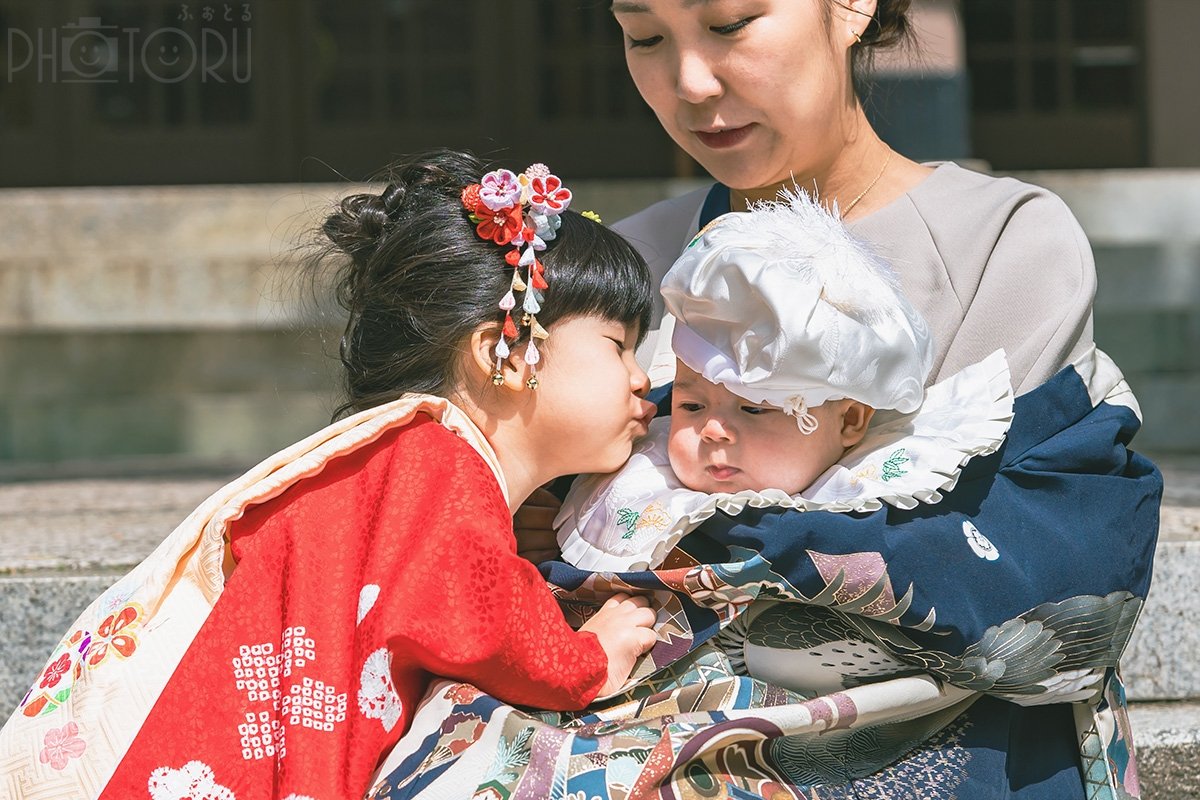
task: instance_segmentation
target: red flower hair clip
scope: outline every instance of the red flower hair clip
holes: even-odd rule
[[[535,164],[519,175],[504,169],[492,171],[483,176],[480,183],[468,185],[461,193],[461,202],[481,239],[512,249],[505,254],[505,260],[513,269],[510,288],[497,305],[505,312],[502,334],[495,348],[497,364],[492,380],[497,386],[503,382],[501,362],[510,355],[510,343],[520,338],[520,328],[529,328],[529,340],[522,357],[533,373],[527,382],[530,389],[537,389],[536,364],[541,360],[536,341],[548,338],[548,333],[537,321],[542,293],[548,286],[538,253],[546,249],[546,242],[554,239],[561,224],[561,215],[569,206],[573,195],[544,164]],[[516,292],[523,292],[519,326],[512,313],[517,307]]]

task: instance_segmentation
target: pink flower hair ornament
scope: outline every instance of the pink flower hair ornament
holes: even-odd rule
[[[541,360],[536,342],[548,338],[548,332],[538,323],[536,316],[541,310],[540,302],[548,285],[538,253],[546,249],[546,242],[554,240],[561,225],[561,215],[570,205],[573,193],[541,163],[532,165],[519,175],[504,169],[488,172],[479,183],[466,186],[461,192],[461,202],[481,239],[513,249],[505,253],[505,260],[513,269],[510,287],[497,306],[505,313],[502,332],[495,348],[496,366],[491,379],[495,385],[503,384],[502,361],[511,354],[510,343],[520,339],[520,328],[529,328],[529,338],[522,359],[532,369],[527,384],[530,389],[537,389],[536,365]],[[518,325],[512,312],[518,307],[516,295],[523,292]]]

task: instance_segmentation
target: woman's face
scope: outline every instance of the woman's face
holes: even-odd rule
[[[738,190],[765,187],[798,176],[819,172],[840,152],[845,140],[840,121],[852,94],[847,53],[854,40],[848,10],[824,0],[613,0],[612,10],[624,33],[628,69],[640,92],[670,136],[718,180]],[[869,5],[858,0],[850,0],[847,5]]]

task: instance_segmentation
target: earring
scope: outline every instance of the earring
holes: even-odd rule
[[[537,390],[539,383],[537,378],[535,374],[529,378],[526,382],[527,387],[531,390]]]
[[[862,40],[859,33],[853,29],[849,29],[849,32],[852,34],[856,41],[856,44],[862,44]]]
[[[500,387],[504,382],[504,378],[502,373],[498,369],[491,374],[491,380],[494,386]]]

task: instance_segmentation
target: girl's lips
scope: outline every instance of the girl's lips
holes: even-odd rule
[[[724,149],[734,147],[746,139],[751,132],[752,124],[748,124],[737,128],[725,129],[717,131],[694,131],[700,142],[711,149]]]
[[[705,471],[713,478],[718,481],[724,481],[729,479],[741,471],[736,468],[728,466],[708,466]]]
[[[640,416],[634,418],[634,423],[639,427],[639,432],[635,434],[635,438],[643,436],[647,433],[650,423],[654,418],[658,408],[653,404],[649,403],[645,403],[645,408]]]

